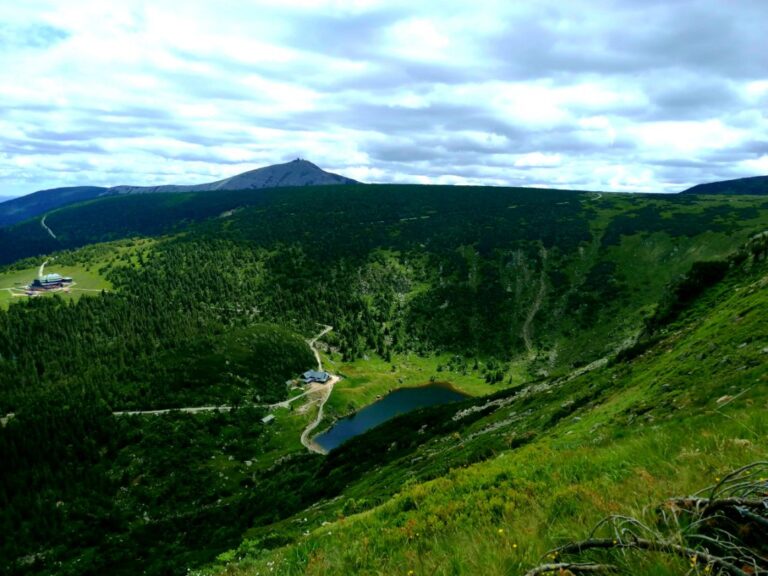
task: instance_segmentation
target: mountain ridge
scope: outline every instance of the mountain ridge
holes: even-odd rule
[[[768,195],[768,176],[756,176],[752,177],[748,177],[700,184],[696,185],[681,192],[681,194],[706,194],[729,195]]]
[[[326,172],[311,162],[298,158],[290,162],[262,167],[213,182],[194,185],[171,185],[149,186],[120,185],[111,187],[81,186],[55,188],[42,190],[23,196],[0,202],[0,227],[12,225],[43,214],[51,210],[100,197],[120,195],[156,193],[210,192],[222,190],[256,190],[269,188],[357,184],[355,180],[334,173]]]
[[[122,185],[109,188],[110,192],[119,194],[134,193],[159,193],[192,192],[227,190],[241,190],[286,187],[327,185],[334,184],[354,184],[359,182],[334,173],[326,172],[311,162],[306,160],[298,158],[290,162],[272,165],[252,170],[227,178],[213,182],[195,185],[178,185],[140,186]]]

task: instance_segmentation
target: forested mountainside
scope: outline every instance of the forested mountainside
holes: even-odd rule
[[[355,557],[323,552],[327,565],[301,546],[268,553],[298,540],[321,523],[379,506],[411,482],[450,476],[451,469],[521,449],[543,434],[547,454],[554,431],[575,411],[618,401],[624,411],[634,402],[665,410],[672,396],[656,393],[656,370],[678,369],[662,352],[701,322],[711,324],[723,347],[753,331],[746,349],[711,369],[718,379],[709,383],[706,370],[670,383],[692,419],[713,393],[734,384],[725,367],[749,354],[743,376],[760,383],[765,373],[758,351],[763,342],[764,266],[768,202],[760,197],[644,196],[496,188],[349,185],[259,191],[110,197],[52,211],[45,219],[55,238],[35,220],[0,230],[0,288],[12,294],[11,280],[35,276],[42,261],[102,279],[103,292],[0,298],[0,399],[0,413],[8,415],[0,428],[0,457],[10,463],[0,485],[0,522],[6,535],[0,553],[10,572],[23,574],[180,573],[206,563],[246,537],[250,543],[223,559],[248,558],[239,571],[297,554],[285,570],[324,573],[417,569],[424,573],[451,573],[451,561],[413,569],[408,545],[392,541],[392,565],[348,544]],[[324,457],[307,453],[299,438],[318,410],[312,403],[280,404],[297,393],[285,382],[317,364],[306,341],[319,332],[323,324],[322,356],[344,379],[331,396],[319,429],[394,387],[442,380],[481,398],[468,401],[460,418],[454,405],[419,412],[372,431]],[[749,322],[732,326],[724,319],[735,289],[751,291]],[[225,410],[145,416],[122,412],[224,405]],[[595,416],[619,437],[634,428],[622,420]],[[417,506],[399,511],[394,526],[421,521]],[[464,534],[450,517],[437,512],[437,525]],[[472,561],[459,554],[458,573],[472,573]],[[547,546],[547,537],[537,532],[530,554]],[[490,556],[487,565],[507,566],[509,559]],[[260,424],[267,412],[278,416],[272,425]],[[382,552],[391,541],[375,541]]]
[[[106,272],[126,293],[179,284],[173,298],[187,299],[190,307],[218,304],[223,296],[230,305],[259,310],[261,320],[284,322],[321,322],[335,326],[337,345],[351,357],[372,349],[385,356],[394,352],[447,350],[509,359],[525,352],[538,358],[541,371],[591,361],[630,341],[670,281],[687,271],[694,261],[721,258],[768,223],[768,200],[735,197],[732,201],[686,196],[636,196],[521,189],[398,186],[331,187],[263,190],[257,198],[245,191],[216,194],[144,195],[105,199],[51,213],[46,220],[58,237],[54,240],[35,221],[7,230],[0,254],[6,260],[45,248],[72,247],[129,236],[178,233],[159,244],[141,266]]]

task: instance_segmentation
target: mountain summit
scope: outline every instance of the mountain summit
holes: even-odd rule
[[[336,174],[325,171],[307,160],[297,159],[290,162],[268,166],[250,171],[225,179],[205,184],[191,185],[134,186],[124,185],[109,188],[95,187],[79,187],[59,188],[40,191],[0,203],[0,227],[11,225],[44,214],[53,209],[103,196],[131,194],[196,192],[211,192],[221,190],[251,190],[281,187],[294,187],[357,184],[355,180]]]
[[[297,187],[306,186],[355,184],[357,181],[337,174],[326,172],[311,162],[301,159],[297,159],[290,162],[273,165],[249,171],[229,178],[209,183],[196,185],[169,185],[149,187],[143,186],[119,186],[108,189],[112,192],[121,194],[134,193],[197,192],[223,190],[239,190],[284,187]]]

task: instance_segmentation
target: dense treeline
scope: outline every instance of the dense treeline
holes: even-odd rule
[[[246,323],[238,318],[225,323],[201,303],[173,299],[172,294],[159,291],[152,294],[104,294],[96,298],[84,298],[76,303],[67,303],[57,298],[40,298],[12,306],[7,313],[0,314],[0,412],[10,412],[37,403],[39,394],[49,390],[86,390],[114,409],[158,408],[244,400],[247,393],[249,400],[278,401],[285,395],[284,380],[312,366],[314,358],[306,343],[298,336],[276,326],[236,327]]]

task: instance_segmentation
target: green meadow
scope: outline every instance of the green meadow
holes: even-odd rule
[[[84,295],[95,294],[112,288],[111,283],[91,267],[81,266],[57,266],[53,263],[46,266],[45,273],[56,273],[73,278],[73,284],[67,288],[40,294],[40,297],[51,297],[55,295],[65,300],[76,300]],[[30,268],[16,271],[0,273],[0,307],[7,307],[16,300],[28,298],[24,287],[30,284],[37,276],[39,268]]]

